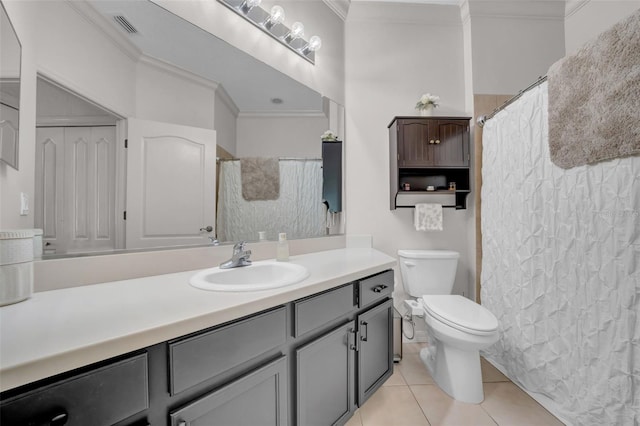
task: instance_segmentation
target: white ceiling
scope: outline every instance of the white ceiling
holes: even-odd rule
[[[90,4],[111,24],[127,36],[128,40],[146,55],[172,64],[189,71],[206,79],[220,83],[235,102],[241,112],[256,112],[260,113],[277,111],[314,112],[322,112],[322,100],[320,94],[232,46],[209,33],[149,1],[105,0],[89,0]],[[123,15],[138,30],[138,34],[128,34],[112,19],[116,15]],[[275,97],[283,100],[282,104],[274,104],[270,101]]]

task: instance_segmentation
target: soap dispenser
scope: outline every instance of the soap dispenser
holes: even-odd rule
[[[279,233],[279,236],[277,246],[276,261],[289,261],[289,247],[287,238],[286,233]]]

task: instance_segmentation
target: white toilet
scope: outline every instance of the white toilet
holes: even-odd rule
[[[462,296],[450,295],[454,283],[459,253],[454,251],[434,250],[398,250],[400,269],[405,290],[410,296],[415,297],[422,308],[431,344],[420,352],[420,356],[433,378],[440,388],[456,400],[469,403],[481,403],[484,398],[480,365],[479,350],[488,347],[498,340],[498,323],[496,317],[485,308]]]

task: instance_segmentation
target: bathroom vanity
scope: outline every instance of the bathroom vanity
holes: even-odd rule
[[[189,272],[39,293],[32,300],[0,310],[2,324],[0,372],[3,384],[0,407],[2,425],[159,425],[186,426],[192,424],[319,425],[344,424],[353,413],[393,372],[392,300],[394,259],[372,249],[341,249],[292,257],[292,261],[307,266],[311,276],[295,286],[268,291],[240,293],[207,292],[188,286]],[[41,318],[34,321],[46,330],[8,330],[7,320],[18,320],[42,307]],[[76,312],[61,312],[51,303],[65,299],[84,300],[84,306],[76,306]],[[48,333],[54,333],[42,342],[45,348],[29,355],[30,345],[37,346],[36,338],[45,339]],[[56,336],[53,329],[66,318],[73,320]],[[132,297],[125,299],[117,297],[117,292],[128,288]],[[68,371],[59,371],[67,361],[78,365]],[[99,321],[109,318],[114,319],[113,327]],[[86,300],[86,296],[104,296],[102,300]]]

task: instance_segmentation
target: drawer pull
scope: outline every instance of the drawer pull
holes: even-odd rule
[[[380,293],[387,288],[388,288],[388,286],[383,284],[381,284],[372,288],[372,291],[376,293]]]
[[[360,324],[361,324],[361,328],[363,333],[360,338],[362,342],[363,341],[366,342],[368,338],[368,323],[365,321],[361,321]]]
[[[68,419],[68,414],[65,412],[59,414],[54,416],[51,420],[50,425],[53,426],[61,426],[66,424]]]
[[[62,426],[66,424],[68,420],[68,414],[64,411],[51,416],[53,417],[43,416],[41,417],[33,423],[28,424],[34,424],[38,426]]]

